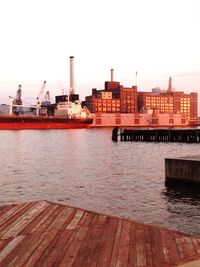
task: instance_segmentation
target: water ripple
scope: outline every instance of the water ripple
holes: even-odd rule
[[[0,205],[20,202],[46,199],[50,201],[66,203],[66,204],[113,215],[164,226],[183,231],[200,234],[199,222],[200,218],[200,192],[193,188],[173,188],[165,185],[164,174],[164,158],[199,154],[199,144],[146,143],[134,142],[112,143],[111,138],[111,129],[80,129],[82,130],[18,131],[0,131],[1,148],[0,161],[0,186],[1,190]]]

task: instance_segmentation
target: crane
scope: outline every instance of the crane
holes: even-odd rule
[[[16,91],[16,96],[14,100],[14,104],[17,105],[22,105],[21,94],[22,96],[22,88],[21,90],[22,86],[23,85],[19,85],[18,88],[17,93]]]
[[[36,104],[40,106],[42,101],[44,92],[46,85],[46,81],[44,81],[40,91],[36,99],[37,103]]]
[[[43,106],[47,106],[51,104],[50,93],[49,91],[46,91],[44,98],[43,98],[41,103],[42,105]]]

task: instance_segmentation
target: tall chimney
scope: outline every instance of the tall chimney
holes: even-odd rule
[[[111,82],[115,81],[114,80],[114,69],[111,69]]]
[[[168,92],[172,92],[172,79],[173,78],[169,77],[168,90]]]
[[[74,80],[74,56],[70,56],[70,94],[74,94],[75,93]]]

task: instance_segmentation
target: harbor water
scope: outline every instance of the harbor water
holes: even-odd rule
[[[176,157],[200,154],[200,144],[166,143],[120,142],[111,142],[112,128],[102,129],[81,129],[59,130],[42,130],[0,131],[0,186],[1,190],[0,199],[0,205],[38,200],[46,200],[61,203],[107,214],[126,218],[150,224],[158,225],[195,234],[200,234],[200,191],[197,186],[193,188],[185,187],[169,187],[165,186],[164,159],[168,157]]]

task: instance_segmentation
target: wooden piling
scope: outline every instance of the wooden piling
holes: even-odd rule
[[[115,142],[119,141],[118,140],[118,127],[115,127],[112,132],[112,140]]]

